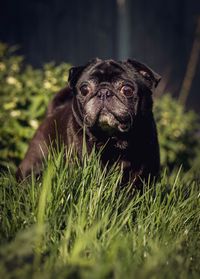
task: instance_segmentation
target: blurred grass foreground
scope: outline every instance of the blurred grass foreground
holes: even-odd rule
[[[16,166],[23,157],[29,141],[44,115],[48,102],[53,95],[66,84],[69,64],[62,64],[57,66],[52,63],[44,65],[43,69],[37,70],[29,66],[24,66],[22,57],[15,56],[15,48],[0,44],[0,171],[0,278],[154,278],[200,278],[200,209],[200,182],[199,173],[200,159],[199,126],[197,114],[187,110],[168,94],[165,93],[155,101],[154,111],[157,123],[160,143],[161,161],[163,170],[160,178],[153,187],[146,186],[143,195],[136,194],[131,200],[128,195],[129,187],[118,192],[118,186],[122,175],[116,165],[108,173],[100,167],[99,154],[84,155],[81,165],[73,155],[73,151],[69,148],[66,162],[63,161],[63,149],[59,154],[54,149],[45,163],[44,173],[41,179],[37,180],[33,177],[18,184],[13,176]]]

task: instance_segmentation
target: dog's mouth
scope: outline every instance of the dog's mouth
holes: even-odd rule
[[[110,132],[117,130],[118,130],[121,132],[127,132],[130,128],[130,124],[128,123],[124,123],[119,121],[111,112],[104,110],[102,110],[99,115],[97,122],[97,124],[102,130]]]
[[[90,120],[87,126],[98,128],[96,129],[101,130],[104,132],[110,135],[117,133],[115,132],[119,132],[124,133],[129,131],[131,126],[131,121],[128,121],[128,119],[122,119],[116,115],[112,112],[105,108],[102,108],[96,116],[95,122],[91,123]]]

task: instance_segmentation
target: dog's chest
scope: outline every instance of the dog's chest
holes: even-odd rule
[[[139,157],[138,159],[138,154],[137,150],[134,150],[133,146],[126,140],[120,140],[114,141],[116,140],[112,140],[106,144],[103,148],[101,154],[101,160],[103,164],[104,165],[109,164],[107,165],[119,164],[122,169],[128,171],[137,171],[140,167],[141,163]],[[98,150],[101,146],[102,147],[101,143],[97,143],[97,148]]]

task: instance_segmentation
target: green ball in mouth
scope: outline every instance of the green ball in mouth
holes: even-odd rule
[[[98,122],[98,126],[104,131],[110,134],[112,134],[117,131],[123,132],[127,132],[130,128],[130,126],[129,124],[121,123],[117,120],[116,119],[111,113],[104,113],[100,115]]]
[[[104,131],[110,134],[112,134],[115,130],[116,132],[117,126],[117,121],[114,116],[110,113],[101,113],[98,120],[98,126]]]

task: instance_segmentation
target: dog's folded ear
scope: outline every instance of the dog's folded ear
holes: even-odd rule
[[[71,67],[69,71],[68,80],[70,87],[72,87],[73,88],[76,84],[81,75],[86,68],[91,65],[101,62],[102,60],[98,58],[93,58],[95,59],[90,60],[86,65],[82,66]]]
[[[144,64],[137,61],[133,59],[128,59],[127,62],[130,65],[144,78],[148,81],[149,81],[149,85],[151,89],[152,89],[156,88],[158,84],[161,79],[161,76],[155,72],[149,67]]]
[[[71,67],[69,71],[68,81],[71,88],[73,88],[76,84],[76,83],[83,71],[86,67],[87,66],[79,66],[77,67]]]

